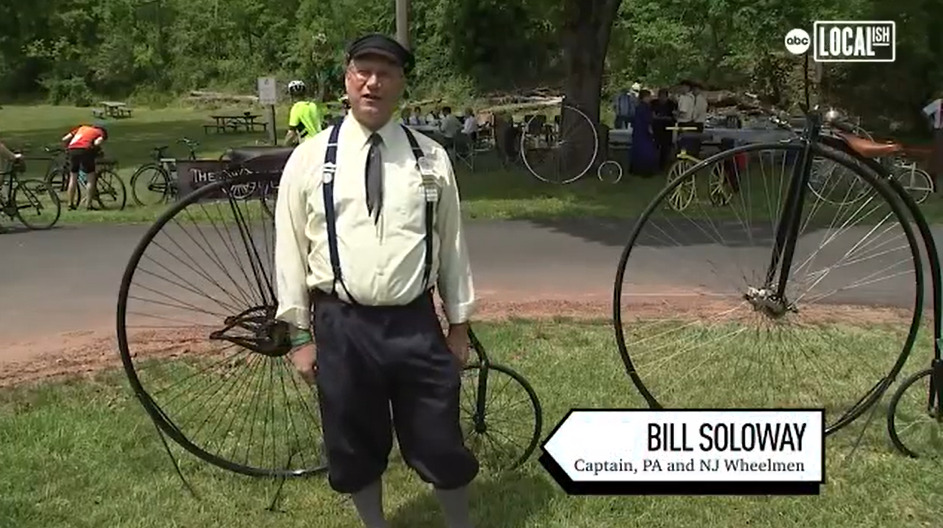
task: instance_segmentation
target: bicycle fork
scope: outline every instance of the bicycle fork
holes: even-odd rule
[[[943,423],[943,359],[936,357],[931,364],[931,371],[928,395],[927,411],[929,416],[934,419],[939,423]]]
[[[778,317],[789,311],[796,311],[795,306],[791,305],[785,297],[785,290],[789,277],[800,227],[805,195],[804,191],[810,178],[812,163],[812,145],[821,125],[814,120],[807,128],[807,140],[794,167],[787,192],[787,196],[782,215],[779,220],[771,258],[763,288],[751,288],[744,297],[758,309],[763,309],[767,314]]]

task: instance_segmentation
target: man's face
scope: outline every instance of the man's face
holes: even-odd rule
[[[365,125],[376,129],[382,127],[391,117],[395,106],[403,92],[405,81],[401,67],[385,57],[369,55],[352,60],[346,69],[345,83],[351,109],[356,118]]]

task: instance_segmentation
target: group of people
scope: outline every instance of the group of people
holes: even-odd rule
[[[651,176],[665,169],[669,163],[673,148],[674,132],[668,128],[675,126],[693,128],[703,131],[708,112],[708,103],[699,83],[685,79],[680,84],[680,92],[676,99],[672,99],[667,88],[658,89],[657,98],[653,98],[650,90],[642,88],[639,82],[634,83],[629,90],[624,90],[617,95],[614,102],[615,117],[614,129],[625,129],[631,127],[632,137],[629,170],[634,174],[642,176]]]
[[[420,107],[411,108],[406,106],[401,112],[401,122],[408,126],[430,126],[435,128],[440,136],[444,139],[447,147],[455,139],[458,134],[463,134],[469,137],[473,142],[477,139],[478,129],[478,120],[471,108],[466,108],[464,115],[460,118],[453,113],[451,106],[443,106],[439,112],[433,110],[424,116]]]
[[[296,145],[315,135],[325,128],[328,120],[324,106],[307,97],[307,87],[303,80],[293,80],[288,85],[288,92],[292,102],[289,114],[288,129],[284,140],[286,145]],[[467,107],[464,115],[460,117],[454,114],[451,106],[444,106],[438,111],[434,109],[423,115],[421,107],[404,106],[400,112],[400,122],[408,126],[423,126],[434,127],[444,141],[446,147],[450,146],[458,134],[464,134],[474,142],[477,138],[478,130],[478,121],[472,109]],[[350,109],[349,96],[341,98],[342,108],[338,121],[343,120]]]

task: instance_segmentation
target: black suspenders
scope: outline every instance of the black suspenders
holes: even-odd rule
[[[359,304],[349,292],[343,280],[338,250],[336,227],[336,216],[333,191],[334,187],[334,180],[337,170],[337,147],[340,128],[340,123],[331,127],[328,143],[325,154],[324,160],[322,185],[329,253],[332,270],[334,274],[331,295],[336,294],[336,286],[339,281],[347,296],[352,304]],[[435,183],[420,170],[419,160],[424,156],[423,152],[411,130],[405,126],[401,125],[406,134],[413,154],[416,161],[416,170],[422,174],[425,200],[425,208],[424,219],[425,227],[424,244],[425,248],[423,276],[423,288],[424,292],[429,289],[429,281],[431,274],[433,250],[433,230],[434,208],[439,196],[434,187]]]

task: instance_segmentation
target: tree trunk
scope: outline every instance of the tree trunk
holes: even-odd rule
[[[582,111],[592,122],[594,127],[599,128],[601,90],[606,56],[613,23],[622,0],[566,0],[564,7],[563,43],[564,65],[566,77],[564,87],[565,103]],[[567,136],[563,154],[567,165],[573,164],[574,172],[582,171],[597,145],[593,141],[592,129],[582,125],[583,117],[573,112],[564,112],[561,121],[562,134]]]

